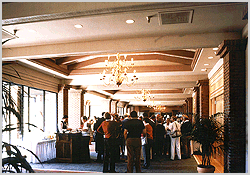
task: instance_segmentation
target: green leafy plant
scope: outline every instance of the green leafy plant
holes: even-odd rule
[[[219,149],[223,151],[224,149],[224,137],[223,133],[224,129],[223,124],[217,121],[219,117],[222,117],[223,115],[222,113],[218,113],[213,115],[208,118],[202,118],[198,115],[195,116],[195,120],[191,134],[191,140],[193,140],[201,144],[202,152],[201,151],[202,159],[202,164],[197,166],[202,167],[207,167],[212,166],[211,163],[211,156],[219,150]]]
[[[2,126],[2,133],[6,132],[10,132],[16,129],[20,131],[23,127],[22,117],[20,111],[22,110],[15,100],[12,96],[10,90],[9,83],[2,82],[2,120],[6,122]],[[29,164],[26,160],[24,156],[22,156],[20,151],[17,147],[24,149],[28,151],[41,163],[42,163],[36,154],[35,154],[30,150],[18,145],[15,145],[2,141],[2,153],[3,153],[5,149],[9,157],[2,158],[2,173],[16,172],[18,173],[22,172],[22,169],[26,169],[27,172],[34,172],[30,165]],[[14,115],[17,120],[17,125],[15,126],[12,124],[8,124],[8,119],[10,115]],[[19,100],[22,98],[22,94],[18,92],[17,96],[17,100]],[[39,127],[29,123],[24,123],[37,128]],[[14,78],[19,78],[21,79],[20,75],[19,75],[16,70],[17,75],[18,76]]]

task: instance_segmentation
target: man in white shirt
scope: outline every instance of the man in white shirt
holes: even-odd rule
[[[181,125],[175,120],[177,119],[176,116],[172,116],[171,119],[173,122],[169,124],[170,133],[171,143],[171,158],[169,158],[173,161],[175,157],[175,149],[177,154],[178,159],[181,159],[181,152],[180,141],[180,137],[176,137],[175,138],[174,133],[177,133],[177,131],[181,131]]]

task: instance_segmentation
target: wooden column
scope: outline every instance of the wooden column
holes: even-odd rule
[[[193,112],[193,99],[194,98],[190,97],[186,99],[187,101],[187,112],[188,116],[191,116]]]
[[[113,99],[110,99],[109,104],[109,113],[111,113],[111,111],[112,103]]]
[[[199,80],[198,79],[197,84],[199,88],[199,105],[200,103],[199,113],[201,118],[208,118],[209,116],[209,80],[207,79],[203,80]]]
[[[72,86],[65,85],[63,88],[63,116],[66,115],[68,115],[68,92],[71,87]]]
[[[223,58],[224,74],[224,109],[225,139],[224,143],[227,149],[224,154],[224,173],[246,173],[246,121],[247,117],[246,110],[246,52],[247,39],[240,39],[238,40],[226,40],[221,43],[216,54]]]
[[[118,99],[115,104],[115,113],[119,112],[117,110],[117,108],[119,101]]]

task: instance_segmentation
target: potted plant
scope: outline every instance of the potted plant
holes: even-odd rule
[[[213,173],[215,169],[215,168],[211,163],[211,156],[219,149],[223,150],[224,141],[223,136],[223,125],[219,122],[218,121],[218,117],[222,117],[221,113],[218,113],[208,118],[202,118],[198,115],[195,116],[195,120],[191,134],[191,140],[198,142],[201,146],[202,164],[199,164],[197,168],[198,173],[202,173],[205,171],[209,171],[209,173]]]

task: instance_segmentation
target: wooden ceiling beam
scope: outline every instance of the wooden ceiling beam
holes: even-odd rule
[[[129,55],[127,56],[127,60],[130,61],[132,57],[135,60],[133,61],[138,61],[155,60],[167,61],[171,62],[178,63],[185,65],[191,65],[192,61],[192,59],[188,59],[177,57],[164,55],[156,54],[148,54],[144,55]],[[106,62],[104,61],[107,60],[107,57],[98,57],[91,59],[78,63],[73,64],[68,66],[68,69],[71,70],[79,69],[90,65],[102,62]],[[115,60],[116,59],[111,57],[111,61]]]
[[[171,89],[167,90],[150,90],[150,94],[161,94],[176,93],[183,93],[183,90],[181,89]],[[139,91],[135,90],[130,90],[132,91],[122,91],[116,92],[117,95],[122,94],[138,94]]]
[[[188,59],[172,56],[163,55],[157,54],[149,54],[145,55],[129,55],[127,56],[127,60],[131,60],[132,57],[135,60],[133,61],[149,60],[156,60],[167,61],[171,62],[178,63],[186,65],[190,65],[192,63],[192,59]]]
[[[164,54],[175,55],[181,57],[193,58],[195,53],[194,51],[182,50],[170,50],[166,51],[156,51],[156,52]]]
[[[178,98],[155,98],[151,101],[179,101],[187,99],[185,98],[187,97],[180,98],[176,97]]]
[[[73,63],[82,58],[86,56],[68,56],[70,57],[66,57],[58,58],[56,60],[56,64],[59,65],[71,63],[73,62]]]
[[[133,70],[136,70],[136,73],[155,72],[164,72],[181,71],[192,71],[191,66],[189,65],[166,65],[162,66],[152,66],[134,67]],[[70,75],[79,75],[96,74],[101,74],[103,72],[104,68],[84,68],[82,69],[72,70],[70,73]],[[127,71],[129,72],[127,73],[133,73],[131,72]]]
[[[60,65],[55,64],[55,62],[49,59],[43,58],[45,59],[38,59],[28,60],[30,61],[38,64],[42,66],[53,70],[68,76],[70,72],[66,69],[59,66]]]
[[[92,59],[91,59],[78,63],[73,64],[68,66],[68,69],[71,70],[77,69],[87,66],[97,63],[101,62],[105,62],[106,59],[107,61],[107,57],[97,57]]]

